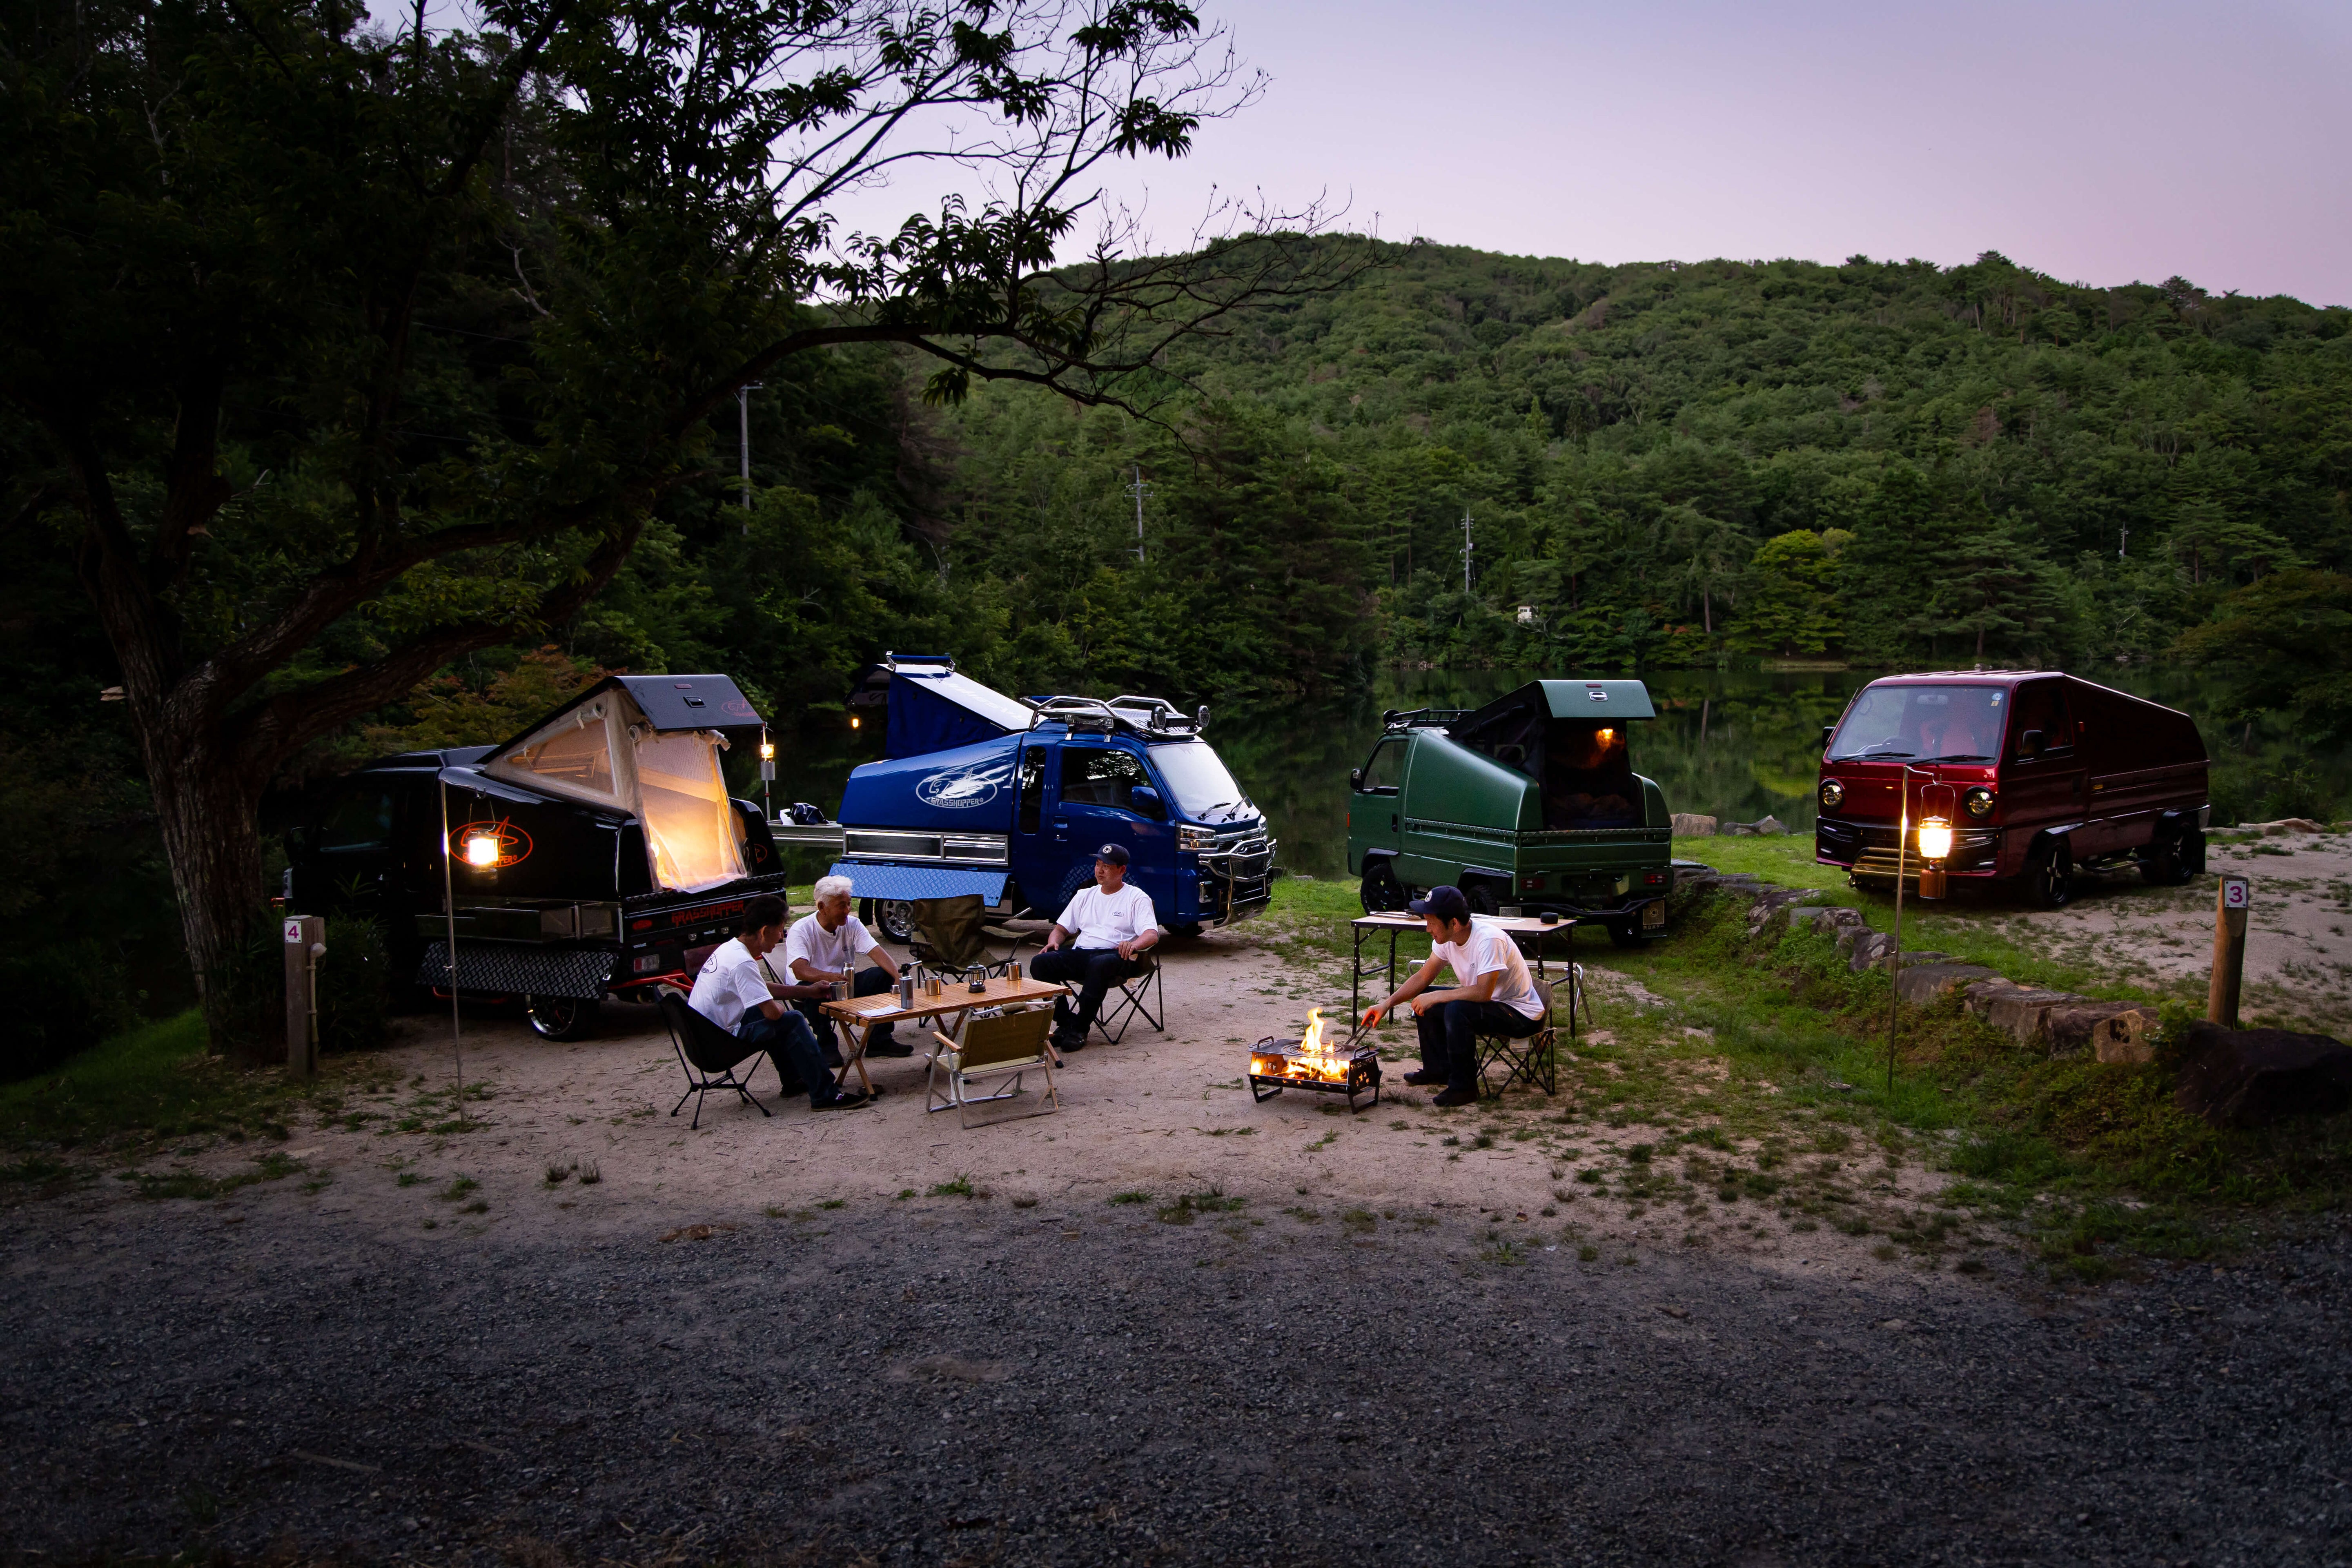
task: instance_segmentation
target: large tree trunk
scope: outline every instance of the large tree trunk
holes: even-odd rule
[[[158,733],[146,745],[149,776],[180,912],[187,954],[197,983],[209,1037],[215,1047],[253,1060],[275,1059],[277,1041],[269,1037],[269,1010],[257,1007],[250,994],[257,982],[275,984],[275,975],[253,975],[250,951],[268,911],[257,819],[260,795],[268,782],[267,770],[249,768],[219,752],[213,736]]]

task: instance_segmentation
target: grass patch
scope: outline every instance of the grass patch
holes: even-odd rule
[[[985,1193],[977,1188],[970,1173],[961,1173],[950,1180],[930,1187],[929,1196],[959,1196],[968,1198],[985,1196]]]
[[[1113,1205],[1127,1205],[1147,1204],[1151,1201],[1151,1194],[1142,1190],[1128,1190],[1114,1194],[1107,1201]]]
[[[1203,1193],[1181,1194],[1173,1203],[1158,1208],[1156,1216],[1160,1222],[1174,1225],[1192,1225],[1200,1215],[1237,1211],[1245,1205],[1246,1199],[1224,1194],[1219,1186]]]

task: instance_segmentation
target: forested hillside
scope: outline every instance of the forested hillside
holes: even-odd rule
[[[2224,716],[2282,734],[2344,736],[2352,726],[2352,310],[2207,294],[2184,281],[2095,289],[2059,284],[1993,255],[1949,270],[1921,263],[1584,265],[1413,245],[1340,293],[1252,317],[1166,368],[1191,386],[1148,424],[1017,387],[982,388],[958,408],[924,407],[918,366],[877,347],[792,359],[751,399],[753,506],[741,506],[734,409],[711,419],[705,476],[675,489],[615,584],[547,642],[475,656],[303,761],[286,784],[407,743],[498,739],[593,668],[726,669],[810,738],[833,731],[851,672],[887,647],[952,650],[974,672],[1016,689],[1151,690],[1188,701],[1307,697],[1360,686],[1383,662],[1653,670],[1774,657],[1898,665],[2216,658],[2234,681]],[[0,976],[70,976],[58,1016],[108,1021],[186,994],[134,747],[98,690],[119,680],[59,551],[0,583],[0,636],[17,681],[0,696],[0,787],[16,847],[0,880],[0,922],[29,936],[0,952]],[[7,510],[12,531],[54,528],[53,494],[22,483]],[[26,430],[4,429],[22,475],[48,462]],[[1133,479],[1145,480],[1139,559]],[[233,582],[207,614],[236,613]],[[1475,548],[1464,592],[1464,516]]]

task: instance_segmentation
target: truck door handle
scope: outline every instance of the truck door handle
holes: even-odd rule
[[[1392,832],[1397,831],[1399,827],[1399,816],[1392,813],[1391,820],[1391,827]]]

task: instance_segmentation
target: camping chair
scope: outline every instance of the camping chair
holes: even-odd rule
[[[659,988],[657,1003],[689,1086],[671,1113],[675,1117],[689,1097],[696,1100],[696,1112],[689,1128],[698,1129],[702,1096],[715,1089],[731,1089],[765,1116],[772,1114],[748,1091],[748,1074],[739,1079],[734,1069],[749,1058],[755,1062],[765,1053],[745,1045],[692,1007],[685,992],[667,985]]]
[[[1483,1086],[1488,1067],[1499,1060],[1509,1068],[1498,1092],[1507,1092],[1514,1083],[1522,1082],[1549,1095],[1556,1094],[1557,1027],[1552,1020],[1553,990],[1549,981],[1536,980],[1533,984],[1545,1007],[1541,1026],[1532,1034],[1518,1037],[1498,1035],[1482,1035],[1475,1037],[1476,1076]]]
[[[1047,1089],[1035,1115],[1059,1110],[1058,1090],[1054,1081],[1048,1036],[1053,1016],[1049,1009],[1034,1008],[967,1019],[961,1042],[934,1030],[937,1046],[929,1060],[927,1111],[958,1109],[961,1125],[970,1129],[969,1107],[1014,1098],[1023,1092],[1023,1076],[1032,1068],[1044,1072]],[[1008,1074],[1014,1076],[1012,1085],[989,1095],[972,1095],[967,1090],[981,1080]],[[945,1093],[940,1092],[940,1074],[946,1077]]]
[[[1108,1043],[1118,1044],[1130,1023],[1139,1016],[1156,1031],[1165,1034],[1165,1005],[1160,966],[1154,953],[1147,951],[1138,960],[1145,966],[1141,973],[1118,983],[1116,998],[1107,995],[1094,1023]]]

